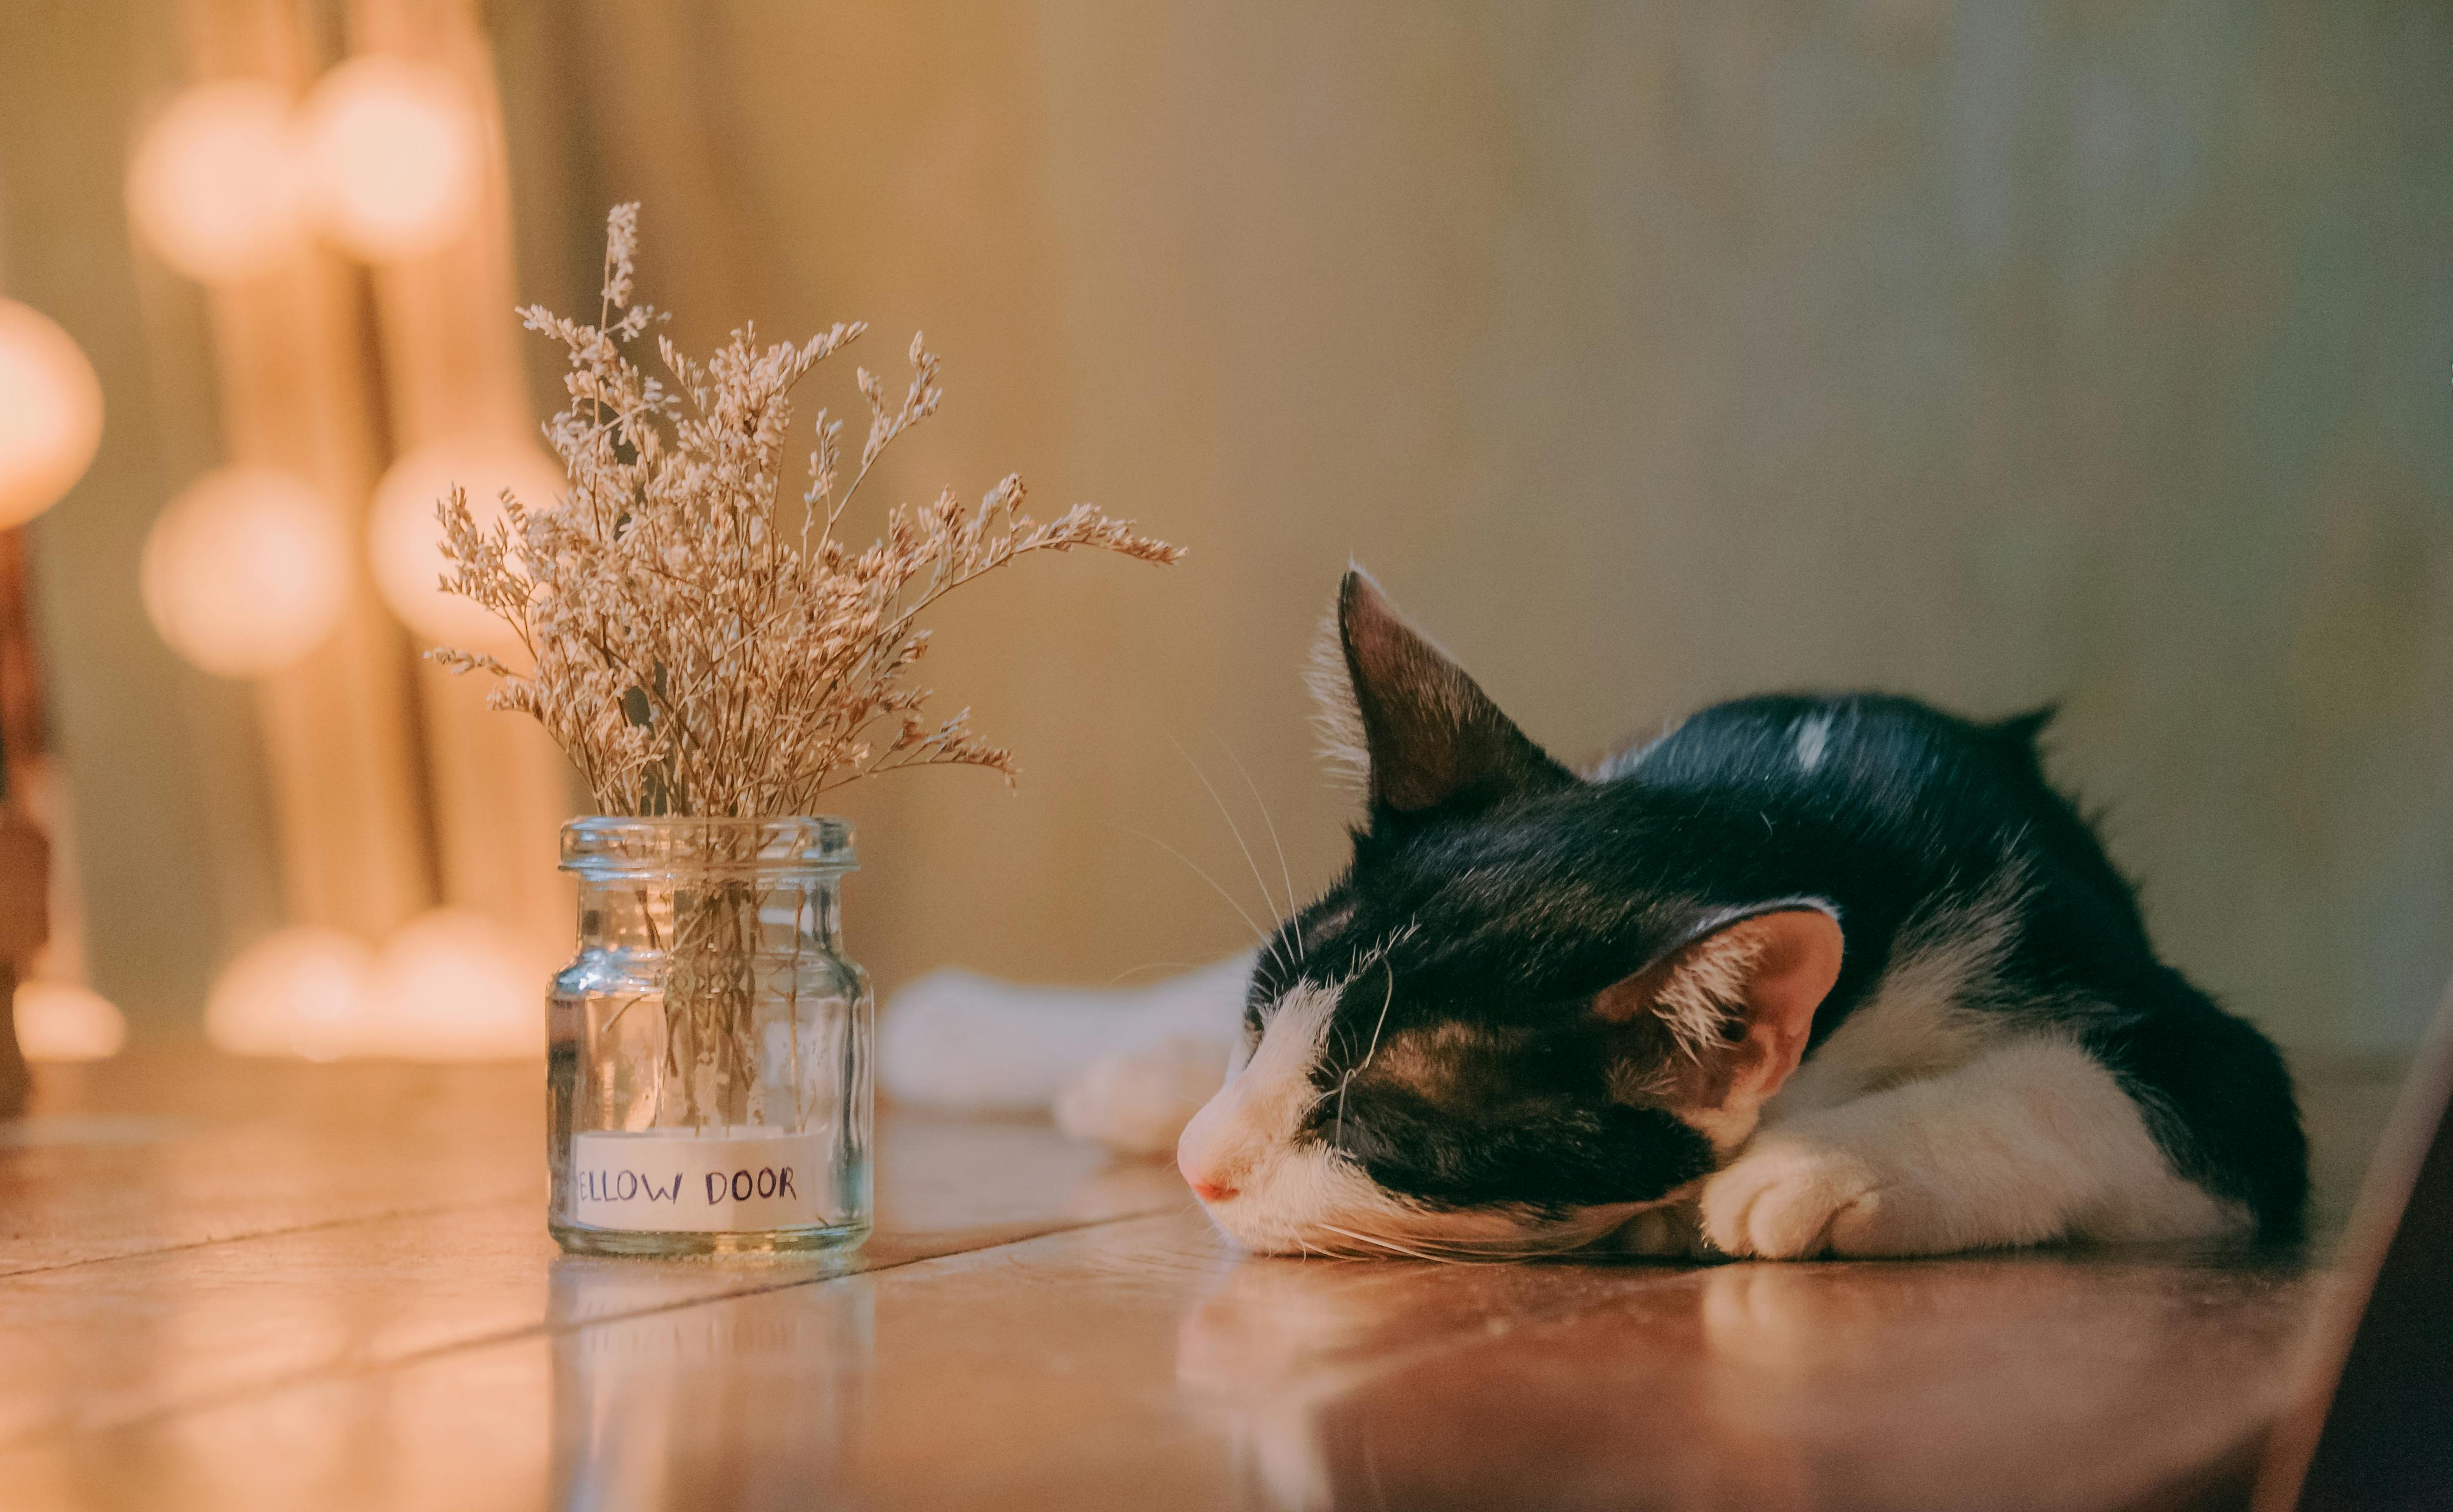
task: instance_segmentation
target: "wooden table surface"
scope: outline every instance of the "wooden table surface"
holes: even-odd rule
[[[196,1049],[38,1072],[34,1116],[0,1128],[0,1507],[282,1508],[1029,1507],[2079,1507],[2195,1504],[2288,1393],[2338,1222],[2391,1091],[2379,1076],[2341,1076],[2309,1087],[2321,1187],[2321,1238],[2291,1251],[2104,1251],[1877,1263],[1428,1265],[1405,1261],[1244,1260],[1220,1243],[1167,1166],[1110,1163],[1036,1124],[887,1118],[880,1138],[881,1233],[851,1263],[566,1260],[543,1231],[542,1067],[307,1066],[229,1061]]]

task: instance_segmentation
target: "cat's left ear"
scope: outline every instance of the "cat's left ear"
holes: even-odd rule
[[[1322,706],[1321,723],[1334,759],[1360,769],[1374,807],[1402,816],[1479,804],[1510,792],[1575,783],[1576,778],[1520,731],[1458,665],[1407,622],[1368,576],[1356,567],[1343,581],[1333,623],[1335,641],[1317,653],[1313,686]]]
[[[1753,1128],[1761,1107],[1785,1082],[1803,1059],[1816,1011],[1838,980],[1844,953],[1844,936],[1836,916],[1819,904],[1780,905],[1712,928],[1597,995],[1594,1011],[1607,1023],[1650,1029],[1660,1037],[1658,1096],[1720,1143],[1741,1141]]]

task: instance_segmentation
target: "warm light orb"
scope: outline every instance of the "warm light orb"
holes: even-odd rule
[[[484,915],[466,909],[441,908],[423,915],[396,933],[384,946],[377,965],[380,1021],[372,1041],[377,1052],[416,1060],[456,1061],[527,1058],[544,1054],[547,972],[506,930]]]
[[[304,481],[288,472],[263,468],[234,468],[211,473],[180,494],[157,520],[144,548],[140,569],[143,603],[157,631],[181,656],[209,672],[232,677],[261,676],[304,659],[331,633],[345,607],[351,573],[347,537],[337,510]]]
[[[503,514],[499,495],[507,487],[525,507],[534,510],[549,507],[565,487],[560,467],[532,442],[511,439],[452,439],[424,448],[396,462],[378,484],[369,523],[369,547],[375,582],[389,606],[420,637],[431,644],[490,653],[513,663],[526,657],[515,635],[490,612],[437,586],[448,566],[441,552],[443,533],[435,507],[455,484],[466,489],[470,511],[480,527],[489,530]]]
[[[298,238],[302,201],[302,176],[291,103],[285,92],[266,82],[234,80],[198,86],[184,92],[150,125],[138,143],[126,184],[130,219],[150,247],[174,269],[205,283],[230,283],[266,271]]]
[[[127,1035],[125,1021],[117,1006],[89,988],[67,983],[36,980],[19,984],[12,999],[18,1046],[26,1060],[37,1062],[71,1062],[108,1059],[123,1049]]]
[[[103,395],[94,369],[68,333],[43,314],[20,303],[0,298],[0,529],[19,526],[52,506],[81,477],[96,452],[103,430]]]
[[[465,93],[445,71],[395,57],[369,54],[329,71],[309,97],[306,109],[308,154],[317,210],[328,234],[362,259],[386,263],[416,257],[444,248],[466,228],[479,200],[484,154],[479,125]]]
[[[212,985],[206,1011],[207,1036],[219,1049],[240,1055],[296,1056],[326,1062],[365,1048],[375,1000],[373,953],[353,937],[334,930],[304,927],[280,930],[257,942],[226,967]]]

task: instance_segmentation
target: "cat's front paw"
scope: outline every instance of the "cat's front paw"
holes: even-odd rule
[[[1794,1260],[1825,1254],[1883,1253],[1884,1183],[1871,1162],[1845,1148],[1775,1136],[1757,1140],[1736,1162],[1705,1181],[1700,1201],[1703,1233],[1716,1248],[1731,1256]]]
[[[1684,1201],[1665,1203],[1639,1213],[1609,1237],[1605,1246],[1626,1254],[1659,1259],[1698,1260],[1713,1258],[1714,1252],[1703,1240],[1697,1204],[1691,1196]]]
[[[1058,1127],[1068,1136],[1093,1141],[1124,1153],[1153,1156],[1172,1153],[1185,1126],[1219,1089],[1230,1051],[1224,1044],[1195,1037],[1183,1037],[1103,1057],[1065,1084],[1054,1100],[1052,1113]]]

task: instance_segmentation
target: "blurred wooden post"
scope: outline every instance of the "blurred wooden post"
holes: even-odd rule
[[[270,774],[288,918],[294,923],[332,926],[375,942],[429,904],[433,889],[415,760],[417,749],[404,640],[376,595],[362,556],[351,555],[352,587],[341,623],[329,641],[299,665],[258,681],[256,697]],[[355,273],[334,254],[303,238],[279,268],[242,286],[206,290],[230,462],[280,466],[312,482],[360,525],[381,463],[379,418],[369,380],[360,289]],[[296,8],[270,0],[191,0],[185,8],[190,74],[198,78],[247,75],[302,90],[318,66]]]
[[[533,723],[487,710],[483,680],[455,679],[419,661],[367,580],[367,563],[357,558],[349,624],[308,667],[266,681],[262,706],[281,817],[290,917],[379,937],[440,896],[490,918],[542,956],[570,931],[568,890],[554,867],[557,827],[572,806],[567,764]],[[215,343],[222,354],[233,459],[285,462],[361,511],[387,461],[449,436],[533,436],[516,345],[507,183],[492,70],[471,5],[364,0],[347,10],[353,50],[394,53],[449,70],[477,115],[486,149],[483,196],[467,232],[436,253],[372,269],[373,323],[362,322],[357,276],[329,252],[305,247],[281,279],[214,297]],[[247,71],[304,90],[328,59],[309,57],[291,11],[255,0],[235,7],[199,0],[191,11],[206,71]]]
[[[23,1111],[30,1084],[13,1022],[13,995],[30,959],[48,942],[50,867],[48,845],[23,812],[16,771],[39,751],[40,706],[32,672],[30,615],[26,611],[26,573],[20,530],[0,530],[0,1118]]]
[[[390,424],[397,455],[453,436],[500,437],[539,446],[519,356],[507,167],[492,61],[470,0],[355,0],[350,10],[351,43],[358,51],[392,53],[444,70],[456,80],[479,123],[484,145],[483,189],[466,233],[436,253],[376,269],[373,275]],[[486,708],[487,681],[420,665],[416,683],[424,717],[441,886],[445,901],[482,912],[540,954],[556,955],[572,929],[571,890],[556,868],[559,826],[573,810],[570,768],[536,722]]]
[[[29,1087],[28,1073],[16,1038],[13,1017],[13,992],[28,961],[48,939],[47,904],[50,875],[48,847],[41,834],[8,806],[5,793],[0,793],[0,1118],[23,1111]]]

